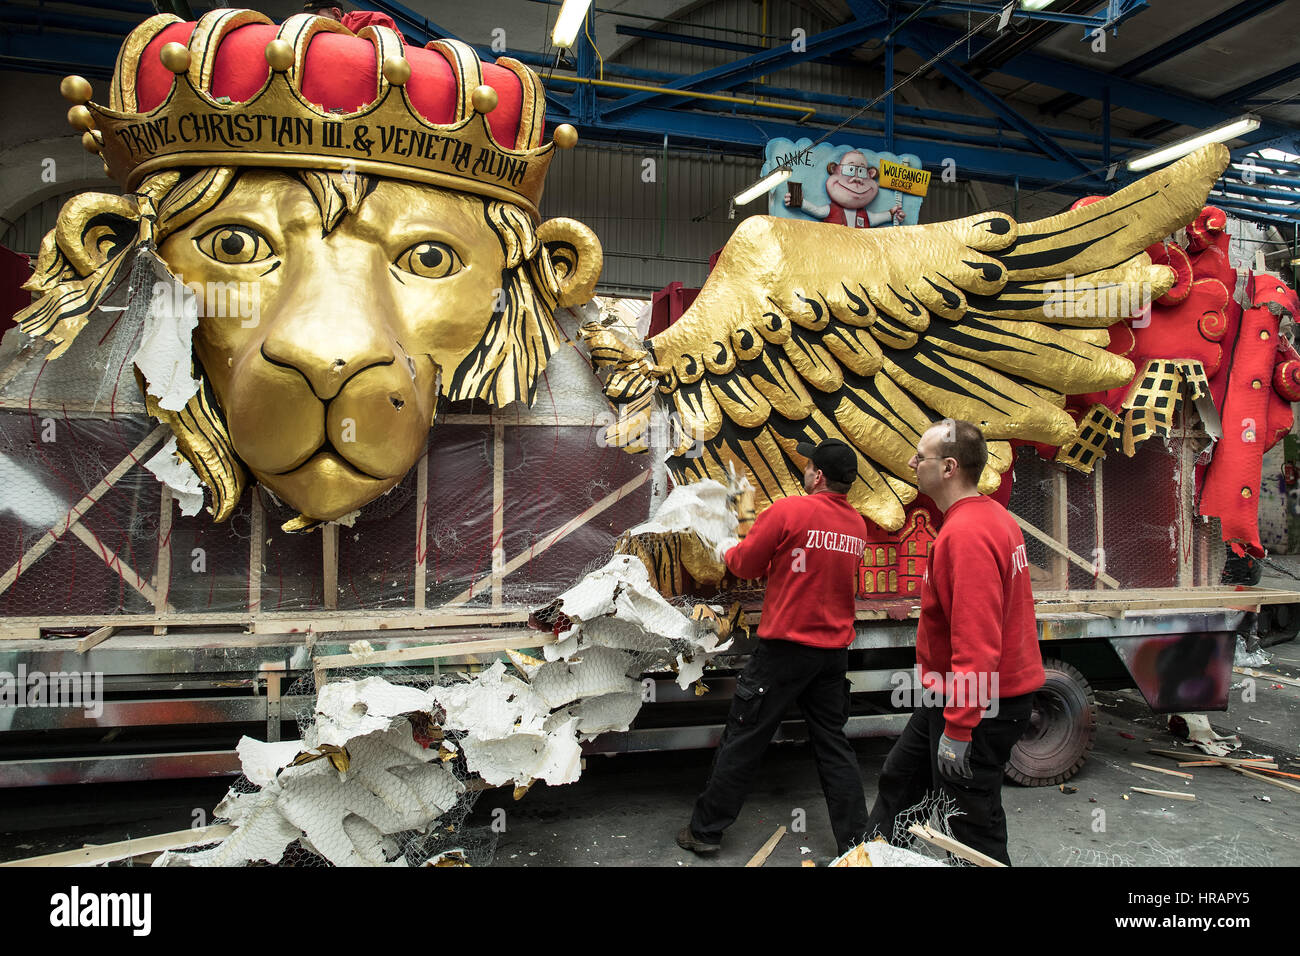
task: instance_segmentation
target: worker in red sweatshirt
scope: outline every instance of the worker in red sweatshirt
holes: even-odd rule
[[[1008,865],[1006,821],[1001,802],[1003,770],[1012,749],[1029,724],[1032,697],[1044,680],[1026,552],[1020,528],[1001,504],[979,493],[976,486],[987,461],[987,448],[980,430],[969,422],[947,419],[926,430],[909,465],[916,470],[918,486],[944,513],[943,524],[931,550],[924,583],[916,646],[922,705],[917,708],[885,761],[867,830],[892,840],[896,817],[935,791],[950,799],[959,813],[947,819],[954,838]]]
[[[797,704],[805,721],[829,811],[833,834],[841,853],[862,840],[866,829],[866,804],[857,757],[844,731],[849,715],[848,648],[855,636],[854,619],[857,573],[866,540],[866,523],[845,494],[858,474],[858,453],[843,441],[828,439],[816,446],[800,442],[796,450],[808,459],[804,474],[805,495],[777,500],[755,520],[743,542],[724,542],[718,549],[729,571],[740,579],[767,579],[757,647],[737,681],[731,708],[706,787],[696,802],[692,818],[676,837],[680,847],[702,854],[719,850],[723,831],[737,818],[767,747],[791,705]]]

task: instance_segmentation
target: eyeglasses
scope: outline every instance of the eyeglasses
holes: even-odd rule
[[[929,460],[948,460],[946,459],[952,456],[926,456],[914,455],[915,459],[919,462]]]
[[[850,178],[870,178],[870,168],[866,166],[848,164],[839,166],[839,172],[843,175]]]

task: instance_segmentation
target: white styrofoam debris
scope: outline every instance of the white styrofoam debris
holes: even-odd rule
[[[500,738],[514,733],[539,731],[550,709],[529,685],[506,673],[504,663],[499,661],[467,683],[430,689],[431,698],[446,711],[443,727],[463,731],[480,740]]]
[[[192,376],[192,336],[198,322],[198,301],[195,293],[170,272],[163,260],[150,252],[142,251],[140,255],[150,261],[155,275],[153,291],[141,338],[141,344],[132,361],[144,378],[148,393],[156,398],[162,409],[179,412],[198,393],[201,383]]]
[[[642,698],[639,692],[635,694],[608,694],[584,700],[570,711],[578,718],[578,731],[585,739],[590,739],[601,733],[610,731],[621,732],[626,731],[642,706]]]
[[[309,750],[324,745],[345,746],[349,740],[365,734],[388,729],[394,718],[406,713],[427,712],[430,708],[429,695],[423,691],[390,683],[377,676],[358,681],[338,681],[325,684],[318,692],[315,712],[316,720],[305,736],[304,743]]]
[[[709,479],[676,486],[651,519],[630,529],[631,535],[673,532],[694,532],[710,546],[736,534],[738,523],[736,515],[727,505],[729,491],[726,485]]]
[[[171,489],[176,502],[183,516],[195,516],[202,507],[204,498],[202,481],[188,461],[178,454],[176,437],[172,436],[156,454],[146,461],[144,467],[162,483]]]
[[[290,764],[303,749],[302,741],[296,740],[277,742],[263,742],[244,735],[238,742],[236,750],[241,762],[243,772],[250,782],[260,787],[266,787],[275,779],[277,772]]]
[[[543,646],[543,656],[546,661],[567,660],[577,651],[580,645],[580,628],[572,627],[556,636],[557,642]]]
[[[603,647],[594,646],[581,650],[581,659],[574,661],[556,661],[544,665],[533,679],[532,686],[550,710],[583,698],[588,698],[613,693],[630,693],[639,696],[641,684],[627,676],[627,671],[634,661],[633,657],[625,652]]]
[[[463,746],[468,768],[481,776],[486,783],[497,786],[513,781],[521,783],[533,779],[541,779],[551,785],[559,785],[576,781],[581,773],[581,751],[576,734],[577,721],[569,717],[547,733],[518,733],[495,739],[465,738]]]

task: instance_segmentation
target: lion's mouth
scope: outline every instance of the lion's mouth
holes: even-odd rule
[[[390,480],[392,476],[378,476],[367,472],[359,468],[334,448],[327,438],[305,461],[293,468],[280,472],[272,473],[278,477],[288,477],[307,469],[330,463],[335,464],[346,472],[357,477],[377,481],[385,481]]]

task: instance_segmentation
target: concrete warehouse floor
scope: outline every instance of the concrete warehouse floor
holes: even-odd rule
[[[1259,866],[1300,864],[1300,794],[1215,767],[1191,769],[1192,781],[1134,768],[1133,761],[1174,769],[1175,762],[1146,751],[1182,747],[1134,692],[1099,693],[1099,727],[1092,757],[1065,789],[1004,787],[1012,860],[1019,865],[1070,865]],[[789,828],[803,809],[807,831],[787,833],[766,865],[798,866],[803,859],[831,856],[834,847],[814,765],[806,745],[784,745],[770,749],[757,787],[716,857],[700,858],[677,848],[673,840],[706,777],[712,752],[700,751],[592,757],[580,782],[559,788],[539,784],[517,803],[505,789],[483,794],[469,822],[485,829],[505,812],[495,858],[496,866],[742,866],[780,824]],[[0,859],[11,859],[176,830],[205,822],[230,781],[214,779],[0,791]],[[1276,756],[1281,769],[1300,773],[1300,688],[1260,680],[1254,703],[1242,703],[1236,691],[1229,712],[1208,715],[1220,733],[1239,733],[1246,750]],[[875,781],[891,740],[857,742],[868,802],[875,797]],[[1267,649],[1273,672],[1300,677],[1300,640]],[[1132,785],[1195,793],[1195,803],[1128,792]]]

